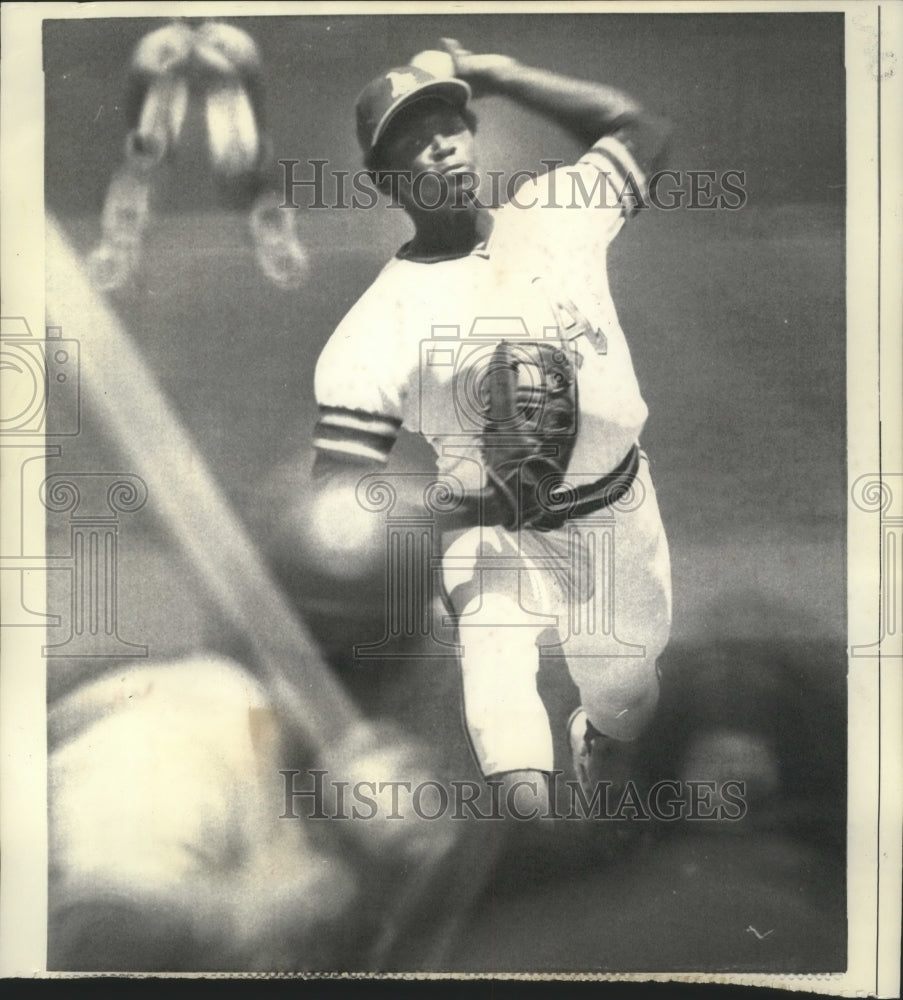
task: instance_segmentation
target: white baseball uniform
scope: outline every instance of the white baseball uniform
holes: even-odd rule
[[[314,382],[321,415],[315,433],[316,448],[334,456],[385,461],[401,426],[423,435],[435,449],[440,476],[452,476],[469,490],[485,484],[480,432],[481,379],[496,343],[540,341],[560,343],[573,359],[577,383],[577,434],[565,481],[584,486],[621,467],[636,445],[648,415],[607,283],[607,246],[636,210],[634,195],[643,191],[643,175],[625,144],[606,135],[577,162],[525,183],[495,216],[491,236],[467,255],[418,261],[403,246],[338,326],[320,356]],[[669,554],[644,454],[626,497],[593,513],[573,517],[553,531],[479,526],[445,536],[442,569],[444,587],[458,618],[465,713],[473,749],[484,775],[523,769],[552,770],[552,743],[547,714],[536,688],[539,651],[563,652],[591,722],[603,733],[619,739],[634,739],[657,698],[656,659],[666,644],[671,623]]]

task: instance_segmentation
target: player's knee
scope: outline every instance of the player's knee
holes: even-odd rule
[[[659,683],[654,658],[647,658],[642,661],[633,660],[627,669],[606,671],[606,675],[587,692],[582,688],[583,703],[592,724],[603,734],[619,740],[634,740],[646,729],[657,707],[659,696]]]
[[[523,623],[523,613],[517,602],[502,595],[477,595],[466,603],[459,619],[459,640],[462,645],[461,664],[466,676],[492,674],[496,683],[513,684],[523,678],[532,677],[538,671],[539,657],[536,642],[539,630]]]
[[[654,669],[655,663],[667,646],[670,639],[670,616],[654,624],[649,630],[644,644],[646,661],[652,663]]]

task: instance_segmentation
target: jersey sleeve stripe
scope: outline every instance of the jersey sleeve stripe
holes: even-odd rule
[[[320,416],[315,428],[313,437],[314,445],[319,450],[386,462],[396,440],[401,421],[394,418],[358,411],[332,407],[321,407]]]
[[[395,436],[402,422],[399,418],[341,407],[320,405],[318,423],[334,427],[341,427],[373,433]]]
[[[371,460],[387,464],[388,458],[388,452],[376,447],[370,447],[362,441],[346,440],[331,440],[318,436],[314,436],[314,445],[317,450],[324,453],[341,454],[363,460]]]
[[[622,212],[628,219],[637,213],[639,206],[636,200],[637,193],[642,196],[646,188],[646,178],[628,149],[618,140],[610,136],[605,136],[596,143],[581,160],[598,167],[601,162],[606,167],[613,167],[617,180],[606,172],[607,179],[612,185],[617,196],[621,199]]]
[[[630,151],[624,143],[612,136],[604,136],[592,147],[591,152],[597,152],[605,155],[608,159],[618,170],[623,177],[632,174],[639,187],[645,187],[646,181],[645,174]]]

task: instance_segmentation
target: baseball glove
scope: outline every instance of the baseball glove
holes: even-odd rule
[[[482,456],[487,475],[489,502],[484,505],[484,523],[500,524],[510,530],[524,528],[551,530],[560,526],[567,518],[568,504],[554,504],[556,490],[561,484],[575,444],[577,427],[577,389],[574,362],[561,342],[521,342],[514,344],[502,341],[495,350],[485,376],[483,393],[485,418],[481,442]]]

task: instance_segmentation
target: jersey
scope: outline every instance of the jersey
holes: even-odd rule
[[[315,376],[315,393],[320,409],[314,444],[324,452],[385,462],[401,427],[423,435],[435,451],[439,473],[454,475],[467,490],[486,484],[480,446],[486,367],[499,340],[528,345],[532,341],[559,342],[569,354],[578,376],[576,435],[569,470],[598,477],[617,466],[641,434],[648,412],[636,379],[627,342],[619,322],[607,280],[607,251],[611,242],[634,212],[644,189],[644,177],[626,145],[613,136],[603,137],[573,165],[560,167],[522,184],[508,203],[494,213],[491,236],[465,256],[421,262],[401,249],[339,324],[320,355]],[[520,375],[525,393],[543,394],[527,364]]]

